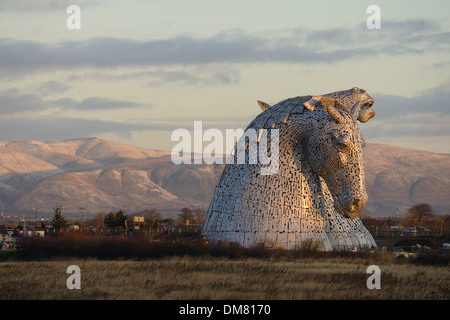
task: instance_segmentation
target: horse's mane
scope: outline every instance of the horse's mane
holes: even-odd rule
[[[339,122],[344,121],[344,117],[340,116],[336,109],[346,114],[352,119],[352,115],[350,110],[336,99],[325,96],[298,96],[296,97],[290,98],[283,100],[272,106],[259,100],[257,101],[263,112],[251,122],[248,128],[254,127],[265,128],[273,128],[280,123],[286,123],[290,115],[295,114],[303,114],[307,109],[311,112],[327,112],[331,117],[333,119]],[[256,121],[260,118],[266,118],[266,121]]]

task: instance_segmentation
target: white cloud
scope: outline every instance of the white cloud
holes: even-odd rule
[[[36,116],[28,116],[14,117],[0,117],[0,136],[2,140],[29,140],[29,139],[42,141],[59,140],[78,138],[91,137],[113,132],[121,136],[130,137],[133,131],[158,130],[167,130],[167,126],[154,124],[139,124],[127,123],[116,121],[105,121],[94,119],[88,119],[64,117]]]
[[[41,96],[47,96],[51,95],[55,93],[63,93],[67,91],[72,88],[71,86],[59,81],[46,81],[48,82],[41,83],[36,86],[35,89]]]
[[[64,12],[67,7],[74,2],[70,0],[13,0],[0,0],[0,10],[4,11],[17,12],[30,12],[45,11],[45,12],[57,10]],[[98,5],[98,1],[88,0],[90,1],[82,0],[77,0],[76,3],[77,5],[88,6],[93,6]]]
[[[18,88],[12,88],[5,91],[0,91],[0,114],[12,114],[30,111],[41,111],[46,109],[47,107],[45,103],[38,95],[34,94],[22,94]]]
[[[60,107],[64,109],[69,109],[81,111],[94,110],[101,110],[122,109],[135,108],[143,106],[142,104],[131,101],[126,101],[107,98],[93,96],[79,101],[69,98],[63,98],[53,101],[49,101],[49,105],[52,105]]]
[[[48,99],[46,100],[36,94],[22,93],[20,89],[16,88],[12,88],[4,91],[0,91],[0,114],[16,114],[30,112],[34,112],[35,113],[56,107],[65,110],[76,110],[80,111],[97,110],[128,109],[142,107],[144,105],[136,102],[102,97],[92,96],[79,101],[66,97],[55,100]],[[44,88],[48,89],[47,83],[43,85]],[[148,109],[150,105],[145,105]]]
[[[372,108],[376,113],[375,117],[366,123],[360,125],[361,130],[367,140],[393,139],[405,141],[409,138],[412,142],[418,137],[432,141],[433,137],[446,137],[450,143],[450,90],[448,90],[448,82],[433,88],[431,88],[416,96],[412,97],[406,97],[387,95],[373,95],[375,102]]]
[[[211,63],[262,63],[266,62],[287,63],[328,63],[360,58],[395,55],[421,54],[428,51],[442,51],[450,49],[450,33],[442,31],[439,25],[428,20],[414,19],[401,21],[385,21],[380,33],[369,33],[361,26],[346,28],[323,30],[291,30],[283,36],[277,36],[267,33],[264,37],[235,32],[218,34],[207,38],[196,38],[189,36],[179,36],[171,38],[141,41],[121,38],[95,38],[85,41],[67,41],[52,45],[33,41],[20,41],[12,39],[0,39],[0,65],[5,73],[29,72],[39,70],[87,68],[109,68],[146,66],[201,65]]]

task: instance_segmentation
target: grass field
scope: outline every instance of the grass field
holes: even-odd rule
[[[450,299],[450,271],[448,266],[416,265],[409,263],[396,263],[389,259],[379,260],[352,258],[303,258],[299,259],[249,258],[232,259],[222,257],[175,256],[158,259],[149,259],[140,261],[128,260],[69,259],[69,258],[41,261],[15,261],[11,260],[0,262],[0,300],[11,299],[56,299],[60,300],[71,299],[160,299],[164,300],[185,299],[226,299],[279,300],[302,299],[427,299]],[[381,270],[381,289],[368,289],[366,285],[367,278],[371,275],[366,273],[367,267],[376,261]],[[68,290],[66,283],[69,276],[66,272],[68,265],[78,265],[81,271],[81,289]]]
[[[286,300],[349,299],[401,300],[410,299],[433,300],[448,300],[450,296],[450,255],[446,253],[419,257],[413,260],[394,258],[391,253],[380,250],[363,250],[355,252],[319,252],[312,244],[303,246],[301,250],[290,251],[281,249],[245,248],[233,246],[206,247],[200,243],[153,243],[143,239],[117,238],[100,238],[76,235],[66,235],[61,237],[26,238],[18,242],[17,251],[0,252],[0,299],[31,300],[135,300]],[[377,265],[381,271],[381,289],[368,289],[366,283],[371,274],[366,273],[369,265]],[[68,289],[66,283],[71,274],[66,273],[69,265],[77,265],[81,272],[81,289]]]

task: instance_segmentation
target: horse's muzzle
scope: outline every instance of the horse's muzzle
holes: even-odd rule
[[[345,211],[344,212],[344,216],[345,216],[352,219],[356,218],[361,212],[364,208],[367,202],[367,197],[362,197],[360,198],[355,198],[350,201]]]

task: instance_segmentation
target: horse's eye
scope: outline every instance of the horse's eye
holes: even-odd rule
[[[339,148],[339,149],[343,150],[347,150],[349,147],[348,143],[346,142],[339,142],[338,146]]]
[[[350,145],[350,141],[348,137],[347,136],[343,136],[339,138],[338,137],[337,142],[338,147],[341,151],[345,151],[349,149]]]

